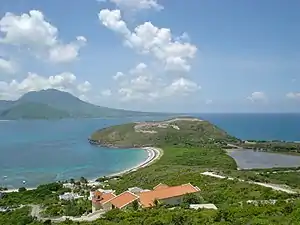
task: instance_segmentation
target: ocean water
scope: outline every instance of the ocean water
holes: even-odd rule
[[[151,118],[144,118],[108,119],[72,119],[62,120],[0,121],[0,186],[4,186],[10,188],[16,188],[23,186],[22,181],[26,181],[26,187],[34,187],[42,183],[46,183],[61,180],[66,180],[72,178],[79,178],[83,176],[89,179],[93,179],[102,176],[116,173],[135,166],[144,161],[148,155],[146,151],[133,149],[110,149],[90,145],[87,138],[95,131],[101,128],[113,125],[139,120],[150,120]]]
[[[273,140],[296,141],[300,141],[300,114],[197,114],[196,116],[200,117],[213,123],[223,129],[227,131],[228,133],[241,139],[247,140],[251,139],[258,140]]]
[[[90,179],[118,172],[132,167],[147,159],[147,154],[144,150],[122,149],[112,149],[102,148],[90,145],[87,140],[90,134],[98,129],[109,126],[134,121],[144,121],[166,119],[162,117],[140,117],[138,118],[98,119],[74,119],[51,121],[53,120],[23,121],[0,121],[0,186],[5,186],[9,188],[16,188],[23,186],[22,181],[27,180],[26,187],[33,187],[43,183],[74,178],[79,178],[83,176]],[[300,114],[197,114],[196,116],[210,121],[231,134],[242,139],[255,139],[296,141],[300,140]]]

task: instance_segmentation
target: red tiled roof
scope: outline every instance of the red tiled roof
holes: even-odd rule
[[[102,204],[110,200],[115,197],[116,197],[116,195],[112,193],[103,193],[102,195],[102,193],[98,191],[97,194],[95,191],[94,196],[92,199],[93,203],[100,204]]]
[[[124,192],[119,195],[108,201],[109,202],[115,206],[116,207],[120,209],[124,207],[134,201],[138,199],[140,197],[128,191],[125,192]]]
[[[182,184],[184,185],[170,187],[166,188],[160,188],[152,191],[144,192],[140,193],[139,195],[140,199],[139,200],[143,207],[149,207],[154,206],[153,203],[155,199],[160,200],[166,199],[170,198],[184,195],[190,193],[195,193],[200,191],[201,190],[197,187],[192,186],[194,185],[188,184]]]

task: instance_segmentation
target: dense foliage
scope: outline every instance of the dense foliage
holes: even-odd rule
[[[300,153],[300,143],[293,142],[289,142],[281,141],[273,140],[275,141],[249,141],[241,144],[242,147],[249,149],[253,149],[257,150],[275,152],[296,153]]]

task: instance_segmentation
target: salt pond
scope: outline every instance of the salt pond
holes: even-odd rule
[[[299,167],[300,165],[300,156],[296,156],[292,155],[282,154],[266,152],[262,152],[242,149],[242,150],[238,149],[240,150],[236,150],[228,151],[228,155],[229,155],[233,158],[234,158],[237,164],[240,169],[253,169],[255,168],[260,169],[278,167]]]

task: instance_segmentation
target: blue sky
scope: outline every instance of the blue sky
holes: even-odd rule
[[[300,26],[299,1],[291,0],[286,3],[280,0],[224,1],[212,0],[208,1],[196,0],[183,1],[179,0],[79,0],[75,1],[47,0],[2,0],[0,8],[0,99],[15,99],[26,92],[48,88],[55,88],[68,91],[84,100],[100,105],[121,108],[148,111],[201,112],[300,112]]]

